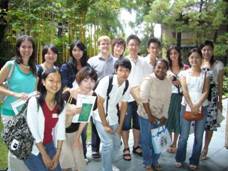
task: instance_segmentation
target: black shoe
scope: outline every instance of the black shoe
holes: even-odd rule
[[[98,152],[92,152],[92,158],[96,160],[101,158],[100,153]]]

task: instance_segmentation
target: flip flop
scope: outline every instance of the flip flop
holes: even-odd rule
[[[142,152],[143,151],[139,152],[136,150],[141,149],[142,150],[140,146],[136,146],[138,147],[133,147],[133,153],[137,155],[142,156]]]

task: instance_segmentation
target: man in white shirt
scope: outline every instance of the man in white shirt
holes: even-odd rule
[[[137,154],[141,156],[142,156],[142,150],[139,144],[140,138],[140,132],[139,130],[140,128],[138,120],[137,107],[138,107],[136,102],[134,98],[130,96],[130,98],[128,101],[128,107],[127,114],[125,117],[123,128],[123,132],[122,136],[124,144],[123,159],[128,161],[131,160],[131,157],[129,148],[128,143],[129,135],[129,131],[132,127],[133,129],[134,142],[133,149],[133,153]],[[130,35],[127,39],[127,47],[129,51],[129,56],[127,56],[131,63],[132,68],[128,78],[129,82],[130,88],[132,87],[139,86],[141,83],[144,77],[148,75],[152,72],[150,69],[149,65],[144,61],[142,57],[138,56],[140,41],[140,39],[135,35]]]
[[[114,73],[114,64],[116,60],[116,59],[113,58],[110,52],[111,44],[111,40],[108,36],[104,35],[98,38],[98,43],[99,53],[97,56],[91,57],[88,61],[88,62],[92,68],[94,68],[98,76],[98,79],[102,78],[105,76],[110,75]],[[100,158],[99,147],[100,149],[100,139],[97,132],[96,128],[92,120],[92,138],[91,142],[92,148],[92,155],[93,159],[97,159]]]
[[[93,116],[93,120],[98,132],[102,145],[102,154],[101,152],[102,160],[102,171],[112,171],[112,164],[113,156],[120,147],[120,140],[124,119],[127,109],[127,102],[129,98],[128,77],[131,70],[131,64],[128,59],[122,58],[124,59],[117,60],[115,64],[115,69],[116,73],[113,76],[107,76],[101,79],[95,91],[98,97],[97,101],[97,105],[98,109],[94,112]],[[120,114],[118,118],[118,113],[117,106],[121,102],[120,110]],[[112,81],[109,80],[112,77]],[[110,84],[112,85],[110,89]],[[118,122],[119,119],[119,124]]]
[[[153,38],[150,38],[147,44],[147,50],[148,54],[147,56],[143,58],[145,62],[149,64],[151,72],[154,70],[154,66],[156,62],[159,57],[159,55],[161,47],[161,43],[157,38],[151,37]]]

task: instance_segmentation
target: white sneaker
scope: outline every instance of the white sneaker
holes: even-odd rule
[[[115,171],[120,171],[120,169],[113,165],[112,166],[112,170]]]

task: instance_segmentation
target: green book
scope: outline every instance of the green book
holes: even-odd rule
[[[89,103],[83,103],[82,105],[81,112],[79,116],[78,122],[79,121],[84,122],[88,122],[92,108],[93,105]]]

